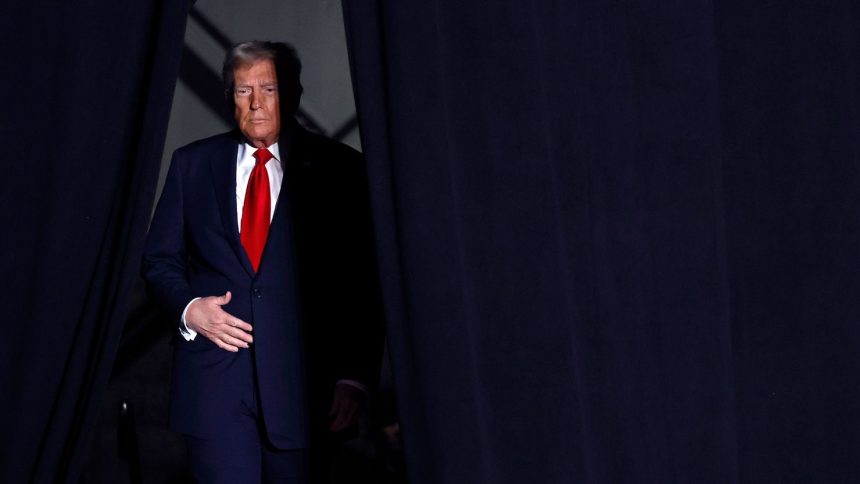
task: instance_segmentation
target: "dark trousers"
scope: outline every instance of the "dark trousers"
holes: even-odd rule
[[[308,451],[303,449],[295,450],[278,450],[269,443],[264,430],[256,397],[257,391],[251,370],[239,414],[229,422],[219,422],[219,436],[212,438],[204,439],[186,435],[190,468],[196,482],[203,484],[259,484],[263,483],[294,484],[309,484],[309,460]]]
[[[233,438],[205,440],[187,436],[188,451],[191,470],[196,482],[203,484],[255,484],[266,483],[305,484],[309,483],[307,450],[291,450],[285,451],[274,449],[263,443],[257,438],[249,434]]]

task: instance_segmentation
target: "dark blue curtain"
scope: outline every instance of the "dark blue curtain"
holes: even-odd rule
[[[0,14],[0,34],[4,51],[0,127],[3,160],[0,199],[0,263],[3,348],[0,352],[0,482],[75,482],[84,462],[99,403],[107,382],[127,309],[127,297],[138,270],[143,238],[148,225],[190,1],[111,2],[102,0],[69,2],[37,1],[5,3]]]
[[[485,1],[343,0],[365,153],[368,158],[392,355],[409,471],[412,483],[860,482],[860,187],[860,4],[853,0],[763,2],[734,0],[497,2]]]

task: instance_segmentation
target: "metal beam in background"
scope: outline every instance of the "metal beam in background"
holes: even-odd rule
[[[337,129],[331,134],[331,139],[332,138],[338,141],[342,141],[353,131],[358,127],[358,120],[357,116],[354,112],[351,117]]]
[[[234,121],[231,113],[227,112],[220,75],[210,68],[199,55],[186,44],[183,49],[183,55],[180,70],[180,79],[202,102],[214,114],[229,126],[233,125]]]
[[[211,37],[225,52],[235,43],[213,23],[194,6],[189,13],[189,18],[197,23],[197,25]]]

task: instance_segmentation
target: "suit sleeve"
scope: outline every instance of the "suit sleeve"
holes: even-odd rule
[[[338,353],[342,356],[338,373],[339,378],[358,381],[372,388],[376,385],[380,369],[384,336],[383,313],[368,189],[364,159],[359,155],[351,157],[350,162],[341,172],[341,193],[345,195],[342,221],[345,239],[350,241],[342,266],[341,276],[346,284],[341,298],[345,301],[344,312],[339,319]]]
[[[188,262],[185,241],[185,225],[183,205],[183,191],[182,168],[178,151],[173,157],[162,193],[152,220],[144,250],[142,265],[142,275],[152,293],[167,310],[171,320],[180,326],[182,313],[186,306],[195,296],[188,282],[187,269]]]

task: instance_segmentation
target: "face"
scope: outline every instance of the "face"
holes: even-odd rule
[[[262,60],[251,64],[241,66],[233,71],[235,87],[233,93],[235,105],[234,116],[240,130],[251,145],[259,148],[268,146],[277,141],[280,130],[280,107],[276,73],[274,63],[270,60]]]

